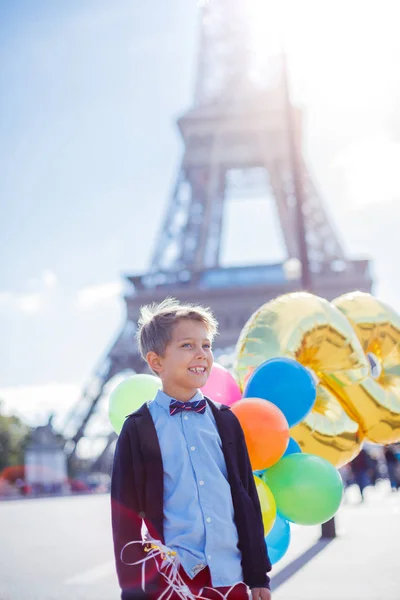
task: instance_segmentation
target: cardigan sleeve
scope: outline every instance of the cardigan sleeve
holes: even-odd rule
[[[121,600],[132,600],[145,597],[144,593],[141,588],[141,565],[133,566],[125,563],[135,563],[145,557],[145,553],[142,544],[132,544],[126,547],[131,541],[140,541],[142,520],[137,491],[138,482],[134,467],[133,452],[135,445],[134,435],[135,431],[134,424],[130,418],[126,420],[117,442],[114,459],[111,482],[111,506],[112,528],[117,575],[122,592]]]
[[[242,483],[253,505],[255,518],[256,527],[251,531],[252,539],[252,546],[255,551],[256,555],[251,557],[244,557],[244,571],[248,560],[252,560],[249,569],[252,573],[247,579],[251,579],[248,584],[250,588],[263,587],[270,588],[270,580],[268,573],[272,568],[269,557],[264,535],[264,527],[263,523],[260,503],[254,479],[253,473],[247,448],[243,431],[240,425],[239,421],[237,421],[241,443],[239,447],[241,448],[239,460]],[[244,577],[246,581],[246,573],[244,572]]]

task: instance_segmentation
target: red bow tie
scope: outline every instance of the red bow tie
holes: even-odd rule
[[[180,412],[193,411],[200,414],[204,414],[206,407],[206,400],[204,399],[190,402],[184,402],[177,400],[171,400],[170,405],[170,415],[176,414]]]

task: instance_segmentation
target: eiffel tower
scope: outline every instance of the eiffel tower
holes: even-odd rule
[[[282,56],[260,84],[251,78],[251,58],[244,0],[211,0],[200,9],[200,41],[193,107],[177,121],[185,145],[175,187],[167,206],[164,220],[147,274],[126,277],[131,289],[126,296],[126,324],[92,376],[77,405],[71,412],[65,425],[64,434],[70,441],[68,450],[73,457],[80,441],[86,436],[95,417],[106,385],[115,375],[128,370],[138,373],[146,371],[146,366],[138,352],[134,337],[140,306],[172,296],[184,301],[196,301],[211,307],[219,321],[221,331],[215,352],[217,360],[228,362],[241,329],[254,310],[267,301],[279,295],[304,288],[329,299],[355,289],[370,291],[372,284],[367,260],[350,260],[345,255],[302,157],[302,114],[290,103],[286,66]],[[228,267],[221,266],[221,239],[226,206],[230,197],[248,198],[261,193],[275,204],[287,257],[283,263]],[[107,441],[94,467],[100,470],[116,436],[108,432]],[[300,266],[303,273],[290,272],[289,266]]]

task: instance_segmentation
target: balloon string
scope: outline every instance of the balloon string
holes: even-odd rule
[[[146,579],[145,575],[146,563],[150,560],[154,559],[158,573],[165,579],[167,586],[165,590],[158,596],[157,600],[170,600],[174,593],[182,600],[208,600],[206,596],[201,595],[207,589],[212,589],[214,593],[218,594],[221,600],[226,600],[231,592],[239,582],[232,585],[225,594],[216,589],[206,586],[200,590],[198,596],[192,592],[184,581],[180,573],[180,563],[179,558],[176,552],[163,544],[160,540],[150,540],[131,541],[125,544],[120,553],[120,559],[126,566],[142,566],[141,571],[141,586],[143,591],[146,591],[145,585]],[[124,549],[135,544],[142,544],[147,555],[143,558],[134,562],[125,562],[123,558]]]

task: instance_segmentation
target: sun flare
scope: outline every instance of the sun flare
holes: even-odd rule
[[[393,166],[399,155],[400,129],[393,115],[397,115],[400,98],[400,73],[398,66],[400,55],[400,37],[397,32],[399,7],[397,0],[366,1],[362,0],[246,0],[247,17],[253,53],[258,65],[267,63],[271,56],[279,57],[284,48],[288,60],[292,99],[303,107],[307,116],[307,136],[314,126],[312,153],[320,144],[332,143],[332,152],[336,153],[331,166],[344,183],[343,198],[348,206],[359,207],[378,200],[389,201],[400,197],[400,181]]]

